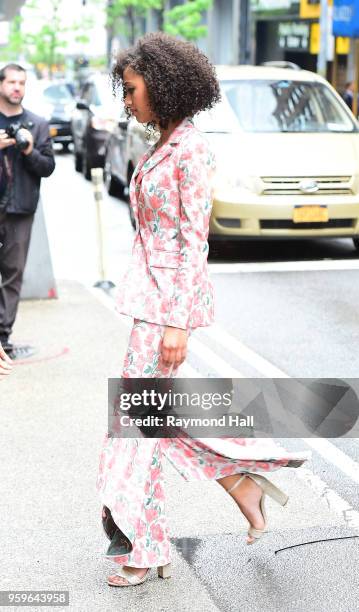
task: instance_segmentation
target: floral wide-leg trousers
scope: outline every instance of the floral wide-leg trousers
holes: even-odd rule
[[[113,520],[132,545],[131,553],[110,558],[121,565],[143,568],[165,565],[170,562],[170,544],[166,513],[162,461],[164,455],[186,480],[216,480],[230,475],[248,472],[269,472],[289,464],[289,454],[283,448],[283,453],[278,455],[278,447],[273,441],[266,439],[242,438],[230,438],[231,443],[236,447],[235,459],[220,455],[201,441],[189,438],[154,439],[148,438],[110,438],[106,435],[101,453],[97,487],[103,505],[110,509]],[[175,377],[176,371],[162,365],[160,357],[162,339],[165,327],[135,319],[130,338],[122,376],[126,378],[156,377],[160,378]],[[275,458],[269,460],[271,449]],[[253,455],[255,450],[256,460],[248,458]],[[243,457],[238,459],[238,450]],[[264,459],[258,460],[261,455]]]

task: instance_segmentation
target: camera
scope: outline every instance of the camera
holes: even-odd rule
[[[24,129],[29,129],[27,128],[31,126],[15,123],[11,123],[13,124],[8,125],[5,131],[9,138],[15,139],[16,143],[16,147],[21,151],[25,150],[30,145],[29,141],[26,136],[23,132]]]

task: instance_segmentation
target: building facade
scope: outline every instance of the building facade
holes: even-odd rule
[[[26,0],[0,0],[0,21],[8,21],[12,19],[24,4]]]

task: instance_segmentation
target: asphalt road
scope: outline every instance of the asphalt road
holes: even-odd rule
[[[358,341],[359,337],[359,259],[351,240],[332,240],[230,243],[212,245],[210,263],[216,294],[216,323],[213,330],[197,331],[191,348],[186,375],[193,376],[334,378],[347,379],[358,377],[359,367]],[[330,509],[338,518],[338,526],[322,524],[307,532],[308,540],[321,542],[299,554],[297,547],[269,561],[261,554],[237,559],[233,539],[228,535],[227,558],[221,558],[221,543],[215,535],[179,538],[175,544],[207,590],[217,609],[225,611],[278,610],[310,610],[318,612],[324,609],[350,612],[357,609],[358,581],[355,566],[359,560],[358,539],[339,539],[359,532],[359,442],[357,438],[312,441],[287,439],[284,444],[290,449],[313,450],[313,460],[301,476],[317,497],[325,499]],[[44,203],[56,278],[75,279],[89,285],[99,279],[99,268],[96,244],[96,213],[91,184],[74,172],[72,156],[59,154],[57,173],[44,184]],[[103,208],[106,277],[118,284],[129,259],[132,233],[126,204],[106,195]],[[269,571],[278,589],[271,593],[258,578]],[[304,588],[290,590],[290,572],[295,572]],[[217,564],[228,564],[227,578],[220,580]],[[238,603],[239,590],[243,595],[240,607]],[[281,550],[280,543],[273,541],[273,546]]]

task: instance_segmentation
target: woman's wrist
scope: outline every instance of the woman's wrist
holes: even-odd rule
[[[187,330],[166,325],[162,341],[161,352],[161,358],[164,366],[178,368],[185,359],[186,358],[188,333]]]

